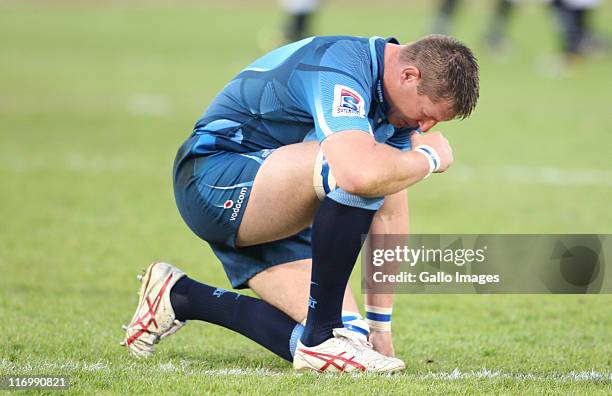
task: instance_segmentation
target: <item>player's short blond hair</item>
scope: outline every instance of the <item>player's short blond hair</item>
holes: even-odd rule
[[[450,101],[456,118],[466,118],[471,114],[476,105],[479,94],[479,69],[477,60],[470,49],[462,43],[452,37],[443,35],[429,35],[404,47],[400,53],[400,63],[417,67],[421,74],[421,80],[418,87],[417,93],[427,95],[434,103],[444,100]]]

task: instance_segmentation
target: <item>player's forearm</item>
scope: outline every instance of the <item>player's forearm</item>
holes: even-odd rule
[[[396,193],[385,197],[384,204],[377,212],[373,219],[369,233],[382,235],[395,234],[400,234],[407,235],[409,231],[409,219],[408,196],[407,190],[404,189]]]
[[[385,197],[385,202],[374,218],[369,233],[375,235],[407,235],[409,231],[409,219],[408,198],[406,189],[392,195]],[[393,293],[377,294],[375,288],[370,292],[365,294],[365,298],[366,312],[376,309],[391,312],[393,304]],[[396,263],[389,263],[385,272],[396,273],[399,269]],[[369,320],[376,328],[376,321]],[[376,241],[384,243],[384,239]],[[382,249],[388,246],[381,246]],[[370,274],[372,270],[370,267]]]
[[[367,154],[362,160],[363,165],[361,168],[363,171],[361,183],[357,184],[351,193],[366,197],[373,197],[386,196],[397,193],[422,180],[429,173],[429,164],[426,158],[420,153],[411,151],[403,152],[384,144],[376,144]]]
[[[360,131],[343,131],[327,137],[322,143],[323,152],[328,160],[330,165],[331,171],[339,187],[348,192],[359,196],[370,197],[388,196],[403,190],[421,180],[431,172],[431,162],[423,153],[416,151],[403,152],[385,144],[377,143],[370,135]]]

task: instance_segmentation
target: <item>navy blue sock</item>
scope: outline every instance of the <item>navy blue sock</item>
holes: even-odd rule
[[[185,277],[178,281],[171,291],[170,298],[177,319],[181,321],[194,320],[200,320],[219,325],[242,334],[286,360],[292,362],[296,344],[302,333],[303,327],[281,311],[262,300],[202,284],[187,277]]]
[[[308,314],[305,328],[301,340],[305,346],[315,346],[332,337],[332,329],[343,327],[341,315],[344,292],[362,244],[361,236],[368,233],[374,215],[376,211],[353,207],[340,204],[326,197],[321,204],[315,216],[312,232],[312,247],[313,251],[311,283]]]

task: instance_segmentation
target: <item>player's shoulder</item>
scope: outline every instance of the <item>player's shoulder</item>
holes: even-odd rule
[[[338,57],[342,59],[350,59],[355,56],[369,58],[369,43],[370,39],[366,37],[346,36],[316,36],[311,44],[320,49],[319,53],[324,57]]]
[[[318,46],[327,44],[345,46],[351,47],[352,46],[367,45],[369,41],[369,37],[352,36],[344,35],[333,35],[331,36],[313,36],[313,42]]]
[[[343,36],[318,36],[313,41],[312,45],[316,48],[311,54],[309,61],[317,68],[330,74],[339,74],[348,76],[356,80],[361,81],[365,85],[369,85],[371,78],[371,72],[372,54],[370,50],[370,39],[365,37]]]

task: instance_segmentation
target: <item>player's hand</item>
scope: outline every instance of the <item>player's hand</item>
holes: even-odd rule
[[[441,173],[448,169],[454,161],[452,149],[448,141],[441,132],[428,132],[423,134],[417,133],[413,133],[411,136],[411,143],[413,148],[423,144],[431,147],[436,150],[440,158],[440,165],[436,173]]]
[[[369,337],[369,342],[373,344],[374,350],[386,356],[395,357],[395,354],[392,339],[392,333],[389,331],[371,331]]]

